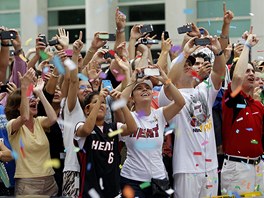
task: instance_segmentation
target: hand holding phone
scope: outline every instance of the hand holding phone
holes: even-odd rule
[[[113,88],[112,84],[110,80],[102,80],[102,84],[103,86],[101,87],[108,89],[109,93],[110,92],[114,89]]]
[[[153,32],[153,26],[149,24],[145,24],[147,25],[143,25],[139,30],[141,34]]]
[[[1,40],[5,40],[16,39],[16,32],[12,31],[2,31],[0,35],[1,39]]]
[[[186,24],[188,25],[184,25],[181,27],[177,28],[178,32],[178,34],[183,34],[187,32],[192,32],[192,25],[190,24]]]
[[[46,46],[47,46],[47,42],[45,34],[40,34],[39,37],[40,37],[39,41],[43,42],[45,45]]]
[[[8,92],[7,88],[9,87],[7,85],[3,85],[1,86],[0,87],[0,93],[7,92]]]
[[[194,39],[194,44],[197,45],[204,46],[212,44],[211,43],[209,38],[203,38],[201,39],[198,38]]]
[[[167,40],[169,37],[169,32],[167,31],[162,32],[164,33],[164,40]]]
[[[116,35],[114,34],[99,34],[98,36],[101,40],[114,41],[116,40]]]

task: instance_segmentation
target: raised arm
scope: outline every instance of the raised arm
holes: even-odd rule
[[[42,38],[38,37],[36,39],[36,47],[35,45],[36,52],[32,59],[28,62],[28,69],[30,68],[34,68],[36,63],[39,61],[40,57],[40,51],[44,51],[46,47],[46,44],[42,42],[41,43],[41,39]]]
[[[223,2],[223,15],[224,13],[223,19],[222,32],[221,32],[219,41],[221,45],[221,49],[223,50],[228,46],[229,40],[229,34],[230,24],[234,16],[233,12],[229,10],[227,12],[226,8],[226,4],[227,3]]]
[[[218,90],[219,89],[221,88],[223,79],[224,79],[226,72],[226,63],[224,54],[224,50],[222,50],[220,42],[219,42],[217,37],[216,36],[214,37],[210,37],[211,45],[208,45],[207,47],[212,50],[215,56],[215,60],[213,66],[211,76],[212,82],[214,86],[214,88]]]
[[[56,121],[57,120],[57,116],[53,108],[49,102],[47,100],[43,92],[44,82],[42,78],[38,78],[36,87],[33,88],[33,92],[37,95],[36,96],[40,98],[41,103],[42,103],[45,110],[47,116],[46,119],[43,120],[41,124],[43,128],[48,128],[53,125]]]
[[[257,38],[255,34],[252,34],[252,26],[248,36],[245,44],[241,54],[236,65],[233,75],[231,86],[232,91],[236,90],[238,87],[242,86],[242,85],[247,68],[248,67],[249,55],[250,48],[254,46],[258,43],[259,39]]]
[[[94,55],[96,53],[98,49],[104,46],[107,42],[108,41],[103,40],[102,41],[99,37],[100,32],[96,32],[94,35],[94,37],[91,43],[91,45],[87,52],[86,53],[86,54],[83,61],[83,66],[85,66],[90,62]]]
[[[26,94],[27,94],[27,90],[29,85],[34,82],[33,80],[35,76],[35,72],[32,68],[28,70],[22,78],[22,76],[19,72],[18,74],[21,82],[21,95],[20,112],[20,116],[15,119],[12,123],[11,128],[11,134],[13,134],[17,132],[25,123],[25,122],[29,120],[29,101]]]
[[[109,94],[108,93],[107,89],[102,89],[99,95],[98,99],[92,109],[91,112],[88,113],[88,109],[87,109],[89,105],[86,106],[84,111],[85,111],[86,115],[87,113],[88,115],[84,124],[77,129],[76,134],[77,136],[82,137],[86,137],[90,135],[94,128],[96,124],[97,116],[99,109],[102,103],[102,101],[105,101],[105,97]]]
[[[134,59],[136,54],[136,50],[135,45],[138,39],[142,36],[143,36],[140,32],[139,30],[142,25],[137,24],[133,26],[130,32],[130,37],[128,47],[129,60],[130,60]]]
[[[170,50],[172,45],[172,42],[170,38],[167,38],[167,40],[164,40],[164,33],[162,33],[161,40],[161,51],[160,55],[158,59],[157,65],[159,65],[163,71],[167,74],[168,74],[168,67],[167,60],[169,53]]]
[[[9,40],[2,40],[1,38],[1,42],[0,57],[0,82],[1,82],[5,83],[6,81],[6,74],[7,68],[9,64]],[[0,30],[4,31],[4,28],[0,28]]]
[[[78,67],[75,68],[75,69],[70,72],[70,82],[68,94],[67,101],[68,107],[69,112],[70,112],[74,109],[76,102],[78,98],[77,97],[79,82],[77,74],[78,74]],[[82,33],[80,30],[79,38],[73,44],[73,54],[72,59],[73,61],[77,66],[78,62],[78,57],[80,53],[83,46],[82,37]]]
[[[118,7],[116,10],[115,16],[116,28],[116,39],[114,47],[114,50],[116,50],[119,45],[123,42],[125,42],[125,31],[126,21],[126,17],[119,9]]]

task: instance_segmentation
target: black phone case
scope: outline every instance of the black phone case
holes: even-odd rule
[[[191,32],[192,30],[192,29],[191,25],[187,25],[185,26],[184,26],[177,28],[178,32],[178,34],[183,34],[187,32]]]
[[[0,86],[0,93],[7,92],[9,92],[7,90],[8,86],[7,85],[4,85]]]
[[[53,39],[55,40],[50,40],[49,43],[50,46],[54,46],[58,44],[59,44],[59,43],[58,39]]]
[[[164,31],[164,40],[167,40],[169,38],[169,34],[168,31]]]
[[[116,39],[116,34],[109,34],[109,38],[108,41],[115,41]]]
[[[140,28],[140,32],[141,34],[153,32],[153,26],[151,25],[144,25]]]
[[[40,41],[46,44],[44,45],[48,45],[47,44],[46,36],[44,34],[40,34],[39,37],[42,39]]]
[[[2,31],[1,34],[1,38],[2,40],[7,39],[16,39],[16,33],[15,32],[7,31]]]
[[[209,38],[205,38],[201,39],[196,38],[194,41],[195,45],[206,46],[206,45],[210,45],[210,39]]]

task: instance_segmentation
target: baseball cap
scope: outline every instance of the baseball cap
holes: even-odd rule
[[[153,89],[153,85],[151,81],[149,80],[145,80],[141,82],[137,82],[133,88],[132,92],[133,90],[134,92],[134,90],[138,85],[142,84],[146,84],[152,89]]]

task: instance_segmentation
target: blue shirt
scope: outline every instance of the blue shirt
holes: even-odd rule
[[[2,141],[6,147],[12,150],[8,137],[8,134],[6,128],[7,120],[4,111],[4,106],[0,105],[0,141]],[[11,186],[12,187],[14,187],[15,182],[14,178],[15,168],[15,160],[13,160],[9,162],[4,162],[4,164],[8,174]]]

